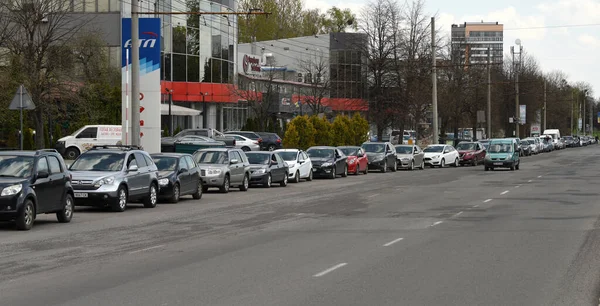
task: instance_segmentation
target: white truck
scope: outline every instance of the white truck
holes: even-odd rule
[[[75,132],[71,135],[61,138],[57,142],[55,147],[59,153],[67,159],[75,159],[82,153],[97,145],[116,145],[121,141],[122,125],[86,125]]]
[[[542,136],[544,135],[548,136],[552,138],[552,142],[554,146],[555,149],[557,149],[559,145],[559,141],[561,138],[560,131],[557,129],[545,129]]]

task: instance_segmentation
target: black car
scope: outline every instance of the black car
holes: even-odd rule
[[[168,153],[156,153],[151,156],[158,169],[158,180],[160,189],[158,198],[165,199],[172,203],[177,203],[181,196],[190,195],[195,199],[201,199],[203,191],[203,187],[199,169],[197,165],[190,154]]]
[[[370,171],[372,169],[379,170],[384,173],[389,169],[393,172],[397,171],[397,157],[396,153],[395,148],[391,143],[387,142],[365,142],[361,146],[365,151],[368,158],[368,167]]]
[[[281,187],[286,187],[288,183],[289,168],[285,161],[277,153],[267,152],[245,152],[246,155],[250,164],[251,177],[250,182],[251,185],[261,185],[267,188],[271,187],[272,183],[279,183]]]
[[[310,158],[313,166],[313,176],[319,177],[327,177],[331,179],[335,179],[337,175],[341,175],[343,177],[347,177],[348,173],[347,156],[340,150],[334,147],[323,146],[310,147],[306,152]]]
[[[259,132],[255,133],[257,134],[262,138],[262,142],[260,143],[261,149],[262,150],[272,151],[283,148],[282,147],[282,140],[279,135],[275,133],[263,132]]]
[[[56,150],[41,150],[37,151],[6,151],[0,152],[0,221],[15,221],[18,230],[28,230],[32,228],[36,215],[55,213],[59,222],[66,223],[71,221],[74,209],[73,197],[74,193],[71,183],[71,177],[61,156]]]

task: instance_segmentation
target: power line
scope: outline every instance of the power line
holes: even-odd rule
[[[558,28],[568,28],[587,27],[591,27],[600,26],[600,23],[592,23],[590,24],[582,24],[562,25],[554,25],[544,26],[530,27],[510,28],[505,28],[504,31],[523,30],[543,29]]]

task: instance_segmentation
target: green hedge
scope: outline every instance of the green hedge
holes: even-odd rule
[[[298,116],[293,119],[287,124],[285,133],[283,139],[283,144],[285,148],[296,148],[304,150],[312,146],[318,145],[329,146],[360,145],[367,140],[369,128],[368,121],[357,112],[351,117],[340,115],[336,116],[332,122],[323,117],[315,116]]]

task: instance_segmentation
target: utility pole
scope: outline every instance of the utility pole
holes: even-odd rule
[[[571,90],[572,95],[571,104],[571,114],[570,131],[570,135],[573,135],[573,131],[574,113],[574,100],[575,102],[574,93],[572,89]]]
[[[139,16],[138,12],[139,8],[137,0],[131,0],[131,52],[132,56],[131,65],[131,77],[132,75],[131,84],[132,93],[131,116],[131,144],[135,146],[140,146],[140,79],[139,81],[140,65],[139,48],[140,44],[139,39]]]
[[[168,97],[168,116],[169,120],[168,133],[171,138],[174,134],[173,122],[172,109],[173,100],[172,98],[173,90],[171,89],[166,88],[165,90],[167,91]]]
[[[586,136],[587,134],[586,124],[585,122],[586,116],[587,98],[587,91],[588,90],[584,91],[584,95],[582,103],[582,111],[583,113],[581,118],[583,131],[583,135]]]
[[[515,42],[519,47],[519,51],[518,55],[519,55],[518,61],[519,62],[515,63],[515,59],[514,55],[515,55],[514,47],[511,47],[511,51],[513,60],[513,64],[515,65],[515,94],[516,92],[515,99],[515,137],[520,138],[519,128],[520,120],[519,91],[519,67],[520,69],[522,50],[521,42],[518,38]]]
[[[488,46],[487,51],[487,117],[486,115],[487,127],[486,134],[488,139],[492,138],[491,117],[491,53],[490,55],[491,50]]]
[[[437,92],[437,82],[436,59],[436,48],[435,17],[431,17],[431,32],[432,40],[431,44],[432,50],[432,110],[433,116],[432,120],[433,132],[433,144],[439,144],[438,117]]]
[[[547,119],[546,115],[547,109],[546,111],[547,101],[547,84],[545,79],[544,81],[544,101],[543,112],[544,110],[543,117],[543,123],[544,121],[543,127],[544,132],[547,128]]]

